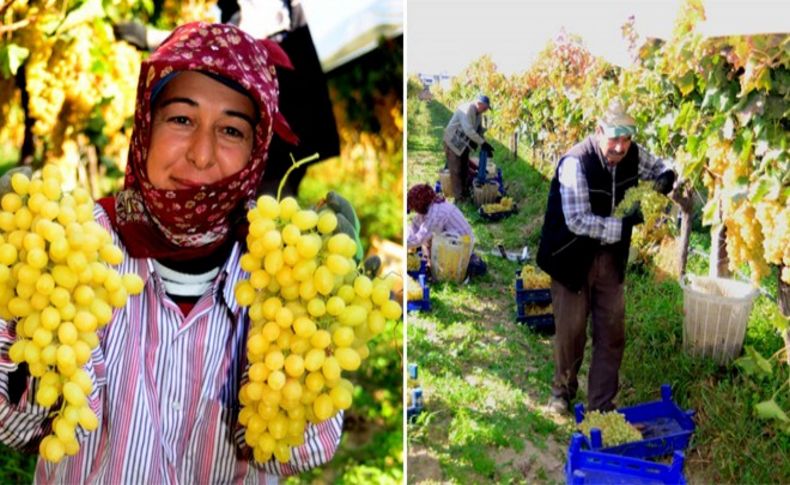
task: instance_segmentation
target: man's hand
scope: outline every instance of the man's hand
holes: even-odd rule
[[[654,182],[654,186],[655,190],[665,195],[669,194],[672,190],[676,176],[673,170],[669,170],[664,172],[656,178]]]
[[[21,173],[31,179],[32,173],[32,168],[28,166],[20,166],[9,169],[0,179],[0,198],[8,193],[13,191],[11,184],[11,179],[13,175],[17,173]]]
[[[623,226],[627,226],[632,227],[636,225],[640,224],[644,222],[644,218],[641,210],[641,206],[638,201],[626,214],[622,219]]]
[[[486,141],[486,142],[483,143],[481,147],[481,151],[485,151],[487,152],[489,156],[493,156],[494,150],[494,149],[491,144]]]
[[[112,26],[116,39],[127,42],[142,50],[148,50],[147,33],[147,29],[145,25],[136,21],[123,21]]]

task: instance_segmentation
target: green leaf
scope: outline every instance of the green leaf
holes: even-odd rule
[[[785,413],[779,406],[773,398],[769,400],[759,403],[754,406],[756,415],[763,419],[774,419],[786,423],[790,422],[790,418]]]
[[[105,12],[101,0],[86,0],[85,2],[76,2],[77,7],[70,11],[63,20],[63,22],[58,26],[57,31],[62,32],[66,31],[84,22],[91,21],[97,17],[105,17]]]
[[[684,75],[677,80],[677,85],[683,96],[686,96],[694,90],[695,86],[695,77],[693,71],[687,71]]]
[[[719,197],[711,197],[706,203],[702,211],[702,225],[709,226],[715,224],[720,223],[719,208]]]
[[[781,189],[781,182],[776,177],[766,176],[762,176],[753,187],[752,193],[750,195],[750,201],[753,203],[757,203],[764,199],[775,200],[779,197]]]
[[[30,52],[29,49],[19,46],[16,44],[12,43],[4,46],[0,49],[0,71],[4,78],[8,79],[16,75],[18,69],[28,57]]]

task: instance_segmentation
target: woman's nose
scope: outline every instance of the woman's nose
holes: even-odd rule
[[[211,167],[214,163],[214,158],[215,152],[214,141],[210,134],[200,130],[196,130],[193,135],[186,153],[186,159],[199,170],[204,170]]]

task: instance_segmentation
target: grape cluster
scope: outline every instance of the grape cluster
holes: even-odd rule
[[[407,271],[419,271],[421,264],[421,259],[419,255],[410,252],[407,256]]]
[[[532,304],[524,304],[524,315],[527,316],[550,315],[553,314],[553,308],[551,304],[546,305]]]
[[[551,284],[551,277],[540,269],[532,265],[527,264],[523,266],[520,276],[522,280],[524,289],[543,289],[550,288]]]
[[[513,208],[513,199],[510,197],[502,197],[498,203],[484,204],[482,205],[482,209],[486,214],[490,214],[502,212],[510,212]]]
[[[585,418],[579,425],[579,430],[590,438],[590,431],[594,428],[600,429],[604,447],[616,446],[622,444],[642,440],[643,437],[641,432],[625,419],[624,415],[616,411],[605,412],[595,411],[590,411],[585,414]]]
[[[92,390],[91,378],[82,367],[89,361],[92,350],[100,344],[96,331],[110,322],[114,308],[123,308],[129,295],[142,292],[143,280],[135,274],[120,275],[113,267],[122,263],[123,253],[112,241],[111,235],[93,219],[93,202],[85,190],[79,188],[70,193],[62,194],[59,170],[55,166],[45,165],[42,178],[30,179],[20,172],[11,177],[12,190],[0,199],[0,318],[9,321],[16,320],[16,340],[9,350],[9,359],[18,364],[27,363],[30,374],[39,380],[35,400],[41,407],[51,407],[63,399],[52,423],[53,433],[42,440],[39,453],[47,460],[57,463],[64,455],[75,455],[79,449],[76,433],[77,424],[90,433],[98,427],[98,419],[86,401]]]
[[[371,278],[358,272],[353,256],[357,252],[356,242],[344,233],[334,234],[338,217],[330,210],[316,211],[300,208],[296,200],[290,197],[279,201],[269,196],[262,196],[248,213],[250,226],[247,241],[248,252],[241,257],[240,266],[251,275],[248,279],[240,281],[234,291],[240,306],[249,307],[250,329],[247,342],[248,380],[240,389],[239,398],[242,405],[238,421],[245,427],[245,440],[252,449],[257,462],[266,462],[273,456],[281,462],[289,461],[292,447],[302,444],[306,423],[319,423],[351,406],[353,386],[343,375],[343,371],[355,371],[369,354],[368,341],[383,331],[388,321],[399,319],[401,314],[400,304],[390,299],[393,278]]]
[[[423,300],[423,291],[422,287],[418,281],[413,278],[409,276],[407,279],[407,300],[410,301]]]
[[[665,216],[665,211],[671,202],[669,198],[654,189],[652,181],[640,181],[636,186],[627,190],[622,201],[617,206],[614,213],[614,217],[624,217],[638,201],[644,218],[644,223],[634,228],[631,239],[631,245],[640,250],[640,257],[644,258],[648,249],[658,245],[671,231],[671,219]]]

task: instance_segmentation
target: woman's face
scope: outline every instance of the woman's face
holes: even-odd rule
[[[146,168],[149,180],[156,188],[176,190],[209,185],[236,173],[245,167],[249,161],[253,145],[255,112],[252,99],[205,75],[186,70],[169,81],[157,98],[153,113],[150,144]]]

